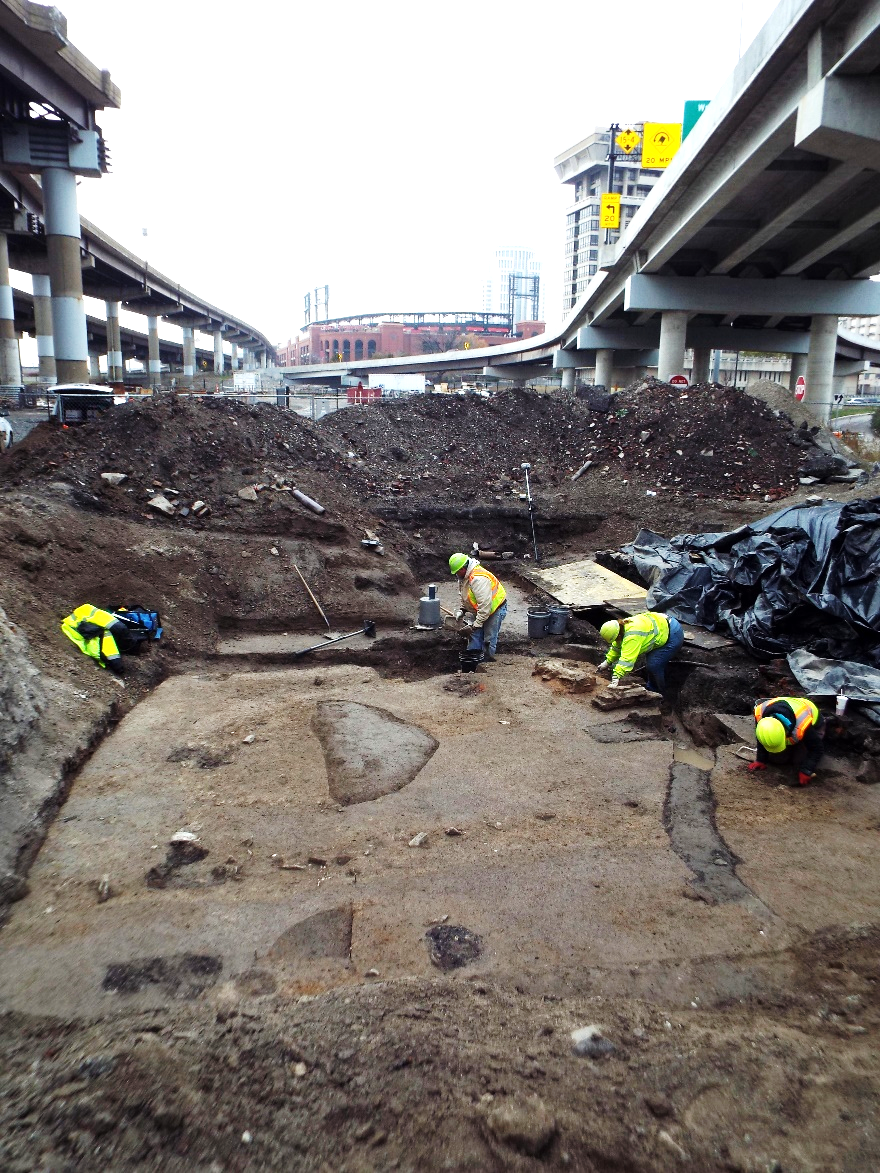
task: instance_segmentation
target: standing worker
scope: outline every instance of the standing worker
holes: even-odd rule
[[[481,651],[483,661],[494,662],[500,629],[507,612],[506,592],[499,580],[473,557],[469,557],[463,553],[454,553],[449,560],[450,572],[460,580],[460,606],[456,617],[461,618],[473,614],[470,640],[466,651]]]
[[[610,645],[606,657],[597,671],[612,671],[611,687],[619,686],[625,676],[632,672],[640,658],[644,656],[647,673],[647,690],[663,694],[665,687],[665,668],[670,659],[683,646],[684,634],[681,624],[673,617],[660,613],[647,612],[621,620],[609,620],[600,627],[600,637]]]
[[[747,768],[751,772],[765,769],[768,764],[779,765],[798,762],[797,784],[805,787],[814,777],[824,749],[825,722],[816,705],[806,698],[778,697],[756,704],[755,711],[757,750],[756,761],[749,763]]]

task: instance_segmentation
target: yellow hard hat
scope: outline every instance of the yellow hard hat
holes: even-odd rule
[[[450,573],[454,575],[468,563],[468,557],[463,553],[458,552],[452,554],[449,559],[449,565]]]
[[[610,644],[614,642],[618,637],[620,633],[620,626],[618,621],[614,620],[609,620],[602,624],[599,634],[604,641]]]
[[[786,730],[782,722],[774,717],[764,717],[756,723],[756,737],[759,743],[770,753],[781,753],[786,747]]]

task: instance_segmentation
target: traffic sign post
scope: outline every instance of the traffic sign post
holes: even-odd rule
[[[684,374],[675,374],[668,381],[670,385],[679,388],[687,388],[689,384],[688,380]]]
[[[796,380],[794,395],[795,399],[800,402],[804,399],[806,392],[806,380],[804,375],[799,375]]]

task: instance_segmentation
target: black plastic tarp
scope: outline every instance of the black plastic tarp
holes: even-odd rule
[[[648,607],[673,614],[680,620],[730,635],[761,660],[783,655],[802,647],[819,656],[880,665],[880,497],[846,503],[791,507],[732,532],[679,535],[670,539],[643,529],[632,544],[622,548],[649,586]]]

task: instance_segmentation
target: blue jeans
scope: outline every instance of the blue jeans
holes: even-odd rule
[[[489,651],[494,657],[496,650],[501,626],[507,612],[507,605],[506,600],[491,614],[480,629],[472,630],[467,651],[472,651],[476,650],[483,651],[487,646]]]
[[[681,625],[674,617],[668,616],[669,634],[666,644],[648,654],[645,661],[647,676],[648,688],[661,693],[665,690],[665,668],[672,657],[681,647],[684,641],[684,633]]]

